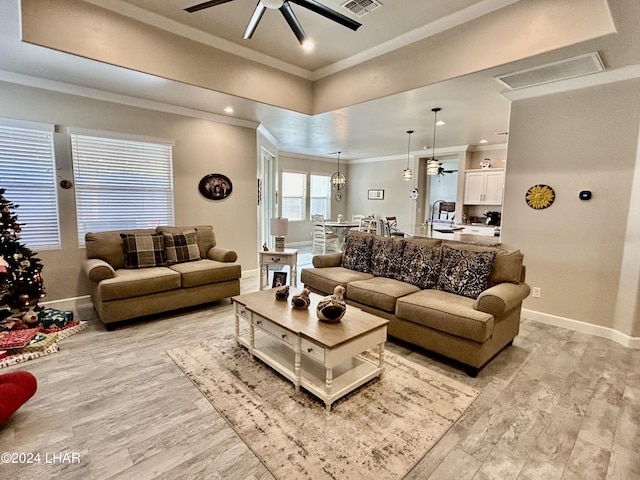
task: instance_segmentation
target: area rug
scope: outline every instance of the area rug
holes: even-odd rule
[[[170,350],[168,354],[277,479],[283,480],[294,479],[399,479],[405,476],[411,469],[448,430],[477,397],[477,391],[389,351],[385,352],[385,373],[380,379],[375,379],[334,403],[331,412],[326,412],[324,403],[302,389],[297,395],[292,384],[259,360],[252,360],[246,348],[237,346],[232,334],[208,339],[199,343]]]

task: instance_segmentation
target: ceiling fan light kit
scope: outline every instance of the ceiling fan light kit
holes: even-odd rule
[[[285,19],[301,45],[305,48],[309,48],[312,45],[291,7],[290,3],[296,4],[350,29],[354,31],[360,28],[361,24],[338,12],[314,0],[260,0],[257,5],[246,29],[243,38],[251,39],[262,17],[267,9],[274,10],[279,10]],[[212,0],[184,9],[188,12],[191,13],[233,1],[234,0]]]

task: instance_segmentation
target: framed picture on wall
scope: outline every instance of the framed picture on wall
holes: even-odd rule
[[[205,176],[200,180],[198,188],[200,193],[205,197],[212,200],[220,200],[229,196],[232,191],[232,183],[228,177],[224,175],[215,173],[216,174],[210,174]]]
[[[371,200],[383,200],[384,198],[384,189],[369,189],[368,192],[368,199]]]

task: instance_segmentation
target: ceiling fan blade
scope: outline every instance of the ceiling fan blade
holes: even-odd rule
[[[303,44],[307,37],[302,27],[290,6],[286,0],[280,8],[280,11],[284,17],[300,43]]]
[[[267,8],[260,2],[259,2],[248,24],[244,34],[243,39],[250,39],[253,35],[261,19]]]
[[[338,12],[314,0],[289,0],[292,2],[310,10],[355,31],[361,26],[361,24]]]
[[[189,7],[185,9],[184,10],[190,13],[191,13],[208,8],[215,6],[232,1],[233,0],[212,0],[206,2]]]

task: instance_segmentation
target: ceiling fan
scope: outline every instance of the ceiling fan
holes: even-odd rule
[[[442,165],[442,163],[440,163],[438,169],[438,171],[437,175],[441,175],[458,172],[458,170],[445,169]]]
[[[296,36],[301,45],[304,45],[308,38],[291,7],[290,2],[298,5],[314,12],[355,31],[361,26],[361,24],[338,12],[314,0],[260,0],[257,5],[243,36],[244,39],[250,39],[253,35],[263,15],[267,9],[275,10],[279,10]],[[233,0],[212,0],[184,9],[188,12],[191,13],[232,1]]]

